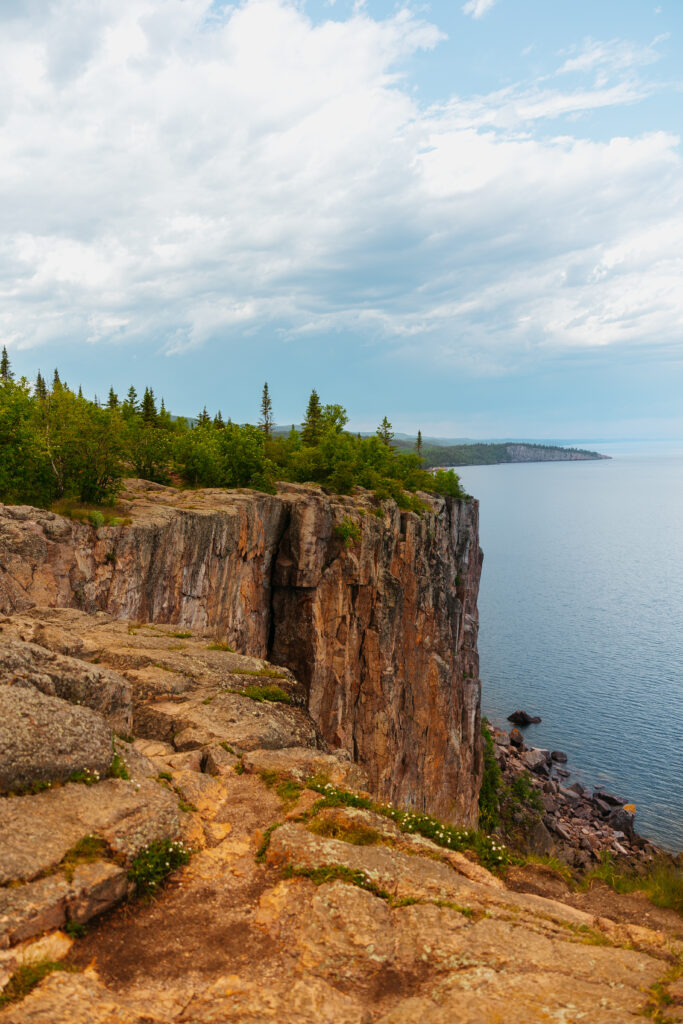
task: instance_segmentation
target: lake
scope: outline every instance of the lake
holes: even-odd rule
[[[542,723],[525,729],[527,744],[566,751],[573,780],[601,786],[637,804],[636,830],[667,848],[683,849],[683,443],[594,443],[581,445],[613,456],[611,461],[512,464],[457,468],[466,489],[480,500],[481,544],[485,554],[479,602],[482,711],[495,723],[511,728],[505,719],[517,707],[542,716]]]

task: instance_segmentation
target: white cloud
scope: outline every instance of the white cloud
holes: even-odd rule
[[[482,17],[487,11],[493,7],[497,0],[467,0],[462,9],[464,14],[471,15],[476,19]]]
[[[266,326],[290,338],[345,329],[421,359],[457,360],[485,373],[557,350],[614,345],[681,345],[683,199],[678,138],[662,133],[594,142],[556,120],[604,106],[632,103],[648,93],[633,71],[645,61],[621,45],[592,43],[563,62],[562,73],[586,74],[608,65],[610,80],[562,89],[563,76],[421,110],[400,71],[404,57],[439,44],[439,30],[405,10],[381,22],[360,11],[342,20],[315,25],[300,6],[280,0],[250,0],[219,15],[208,0],[107,0],[56,0],[50,5],[21,4],[0,35],[0,336],[11,345],[32,346],[86,338],[98,344],[136,340],[174,351]]]

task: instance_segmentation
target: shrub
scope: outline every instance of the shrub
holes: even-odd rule
[[[272,685],[258,686],[248,686],[242,691],[237,691],[253,700],[260,702],[279,702],[288,704],[292,704],[292,698],[285,690],[276,685]]]
[[[485,718],[480,726],[483,740],[483,758],[484,764],[482,781],[479,796],[480,824],[482,828],[488,831],[494,830],[499,825],[499,800],[501,784],[501,772],[495,756],[493,740]]]
[[[334,526],[333,532],[336,537],[342,540],[347,548],[351,547],[355,543],[359,542],[361,537],[361,532],[357,524],[349,518],[344,518],[342,523]]]
[[[174,870],[189,862],[190,856],[190,850],[180,841],[172,841],[167,839],[154,842],[139,852],[133,860],[128,875],[129,879],[135,883],[137,895],[152,896]]]

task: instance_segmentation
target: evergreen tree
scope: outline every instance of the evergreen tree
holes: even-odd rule
[[[381,423],[377,429],[376,434],[386,446],[391,448],[394,437],[392,430],[392,425],[385,415]]]
[[[207,426],[211,424],[211,418],[208,413],[206,406],[205,405],[197,418],[197,426]]]
[[[422,457],[422,450],[423,446],[421,430],[418,430],[416,444],[416,451],[418,456]]]
[[[214,428],[221,430],[225,428],[225,424],[223,420],[222,415],[219,409],[214,419],[213,424]]]
[[[110,386],[107,404],[108,409],[115,409],[119,407],[119,402],[118,395],[114,391],[113,387]]]
[[[7,381],[11,380],[13,376],[10,363],[7,352],[6,347],[3,345],[2,354],[0,358],[0,379]]]
[[[123,404],[123,413],[128,418],[138,413],[139,411],[139,407],[137,393],[135,388],[132,384],[128,390],[125,402]]]
[[[261,416],[259,422],[259,428],[263,431],[266,438],[270,438],[272,435],[273,420],[272,413],[272,404],[269,393],[268,383],[266,382],[263,387],[261,403]]]
[[[52,388],[53,392],[62,391],[62,385],[58,370],[59,369],[55,368],[53,376],[53,386]]]
[[[83,399],[82,387],[79,384],[78,393],[78,397],[79,399]],[[94,404],[97,405],[99,404],[97,398],[97,396],[95,396]]]
[[[155,425],[157,421],[157,413],[153,390],[146,386],[142,402],[141,411],[143,422],[149,425]]]
[[[43,400],[47,398],[47,389],[45,381],[40,371],[38,371],[35,388],[35,394],[39,400]]]
[[[310,396],[301,433],[304,444],[312,446],[318,443],[320,433],[322,410],[319,397],[316,390],[313,389]]]

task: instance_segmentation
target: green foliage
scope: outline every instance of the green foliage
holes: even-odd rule
[[[617,893],[628,893],[636,891],[643,891],[654,905],[659,907],[673,910],[683,916],[683,872],[667,860],[656,861],[646,874],[642,875],[620,867],[611,852],[605,850],[601,855],[599,865],[584,875],[583,884],[584,888],[590,888],[595,881],[602,881]]]
[[[264,863],[272,834],[282,823],[281,822],[277,822],[270,825],[264,832],[263,838],[257,850],[255,860],[256,858],[257,863]]]
[[[457,476],[450,471],[433,475],[425,470],[418,451],[398,451],[386,416],[376,435],[364,438],[347,432],[348,414],[340,403],[322,404],[316,391],[312,391],[301,432],[293,428],[289,435],[274,436],[269,391],[263,390],[260,426],[238,425],[217,415],[213,420],[204,408],[193,428],[184,418],[172,419],[163,404],[158,408],[152,387],[146,387],[141,403],[132,385],[122,403],[111,387],[105,407],[69,389],[56,370],[50,390],[40,373],[33,388],[26,379],[15,381],[7,362],[6,374],[0,373],[0,502],[51,507],[57,500],[100,505],[112,504],[126,474],[163,483],[180,480],[189,487],[251,488],[274,494],[276,480],[315,483],[337,493],[351,493],[356,486],[374,491],[380,501],[391,499],[403,510],[420,511],[423,507],[416,490],[463,496]]]
[[[493,740],[485,718],[480,726],[483,740],[483,774],[479,797],[480,825],[485,831],[493,831],[499,825],[499,801],[501,785],[501,772],[495,756]]]
[[[354,845],[363,846],[376,845],[382,842],[382,836],[378,831],[358,823],[352,825],[338,822],[323,818],[316,818],[309,824],[309,830],[324,837],[338,839]]]
[[[111,765],[109,771],[109,777],[125,780],[129,780],[130,777],[126,763],[122,757],[118,753],[114,753]]]
[[[321,793],[323,799],[315,805],[315,810],[325,806],[352,806],[366,808],[393,820],[403,832],[420,834],[447,849],[459,851],[470,850],[474,851],[482,864],[490,870],[498,871],[511,861],[510,854],[505,845],[496,838],[479,831],[460,828],[440,821],[427,815],[394,807],[392,804],[382,804],[335,787],[330,783],[324,783],[312,777],[307,783],[308,787]]]
[[[291,696],[283,689],[276,685],[266,685],[262,686],[252,685],[247,687],[242,691],[237,691],[257,702],[271,702],[291,704],[292,700]]]
[[[91,833],[83,837],[67,851],[61,862],[61,866],[68,881],[72,881],[74,869],[80,864],[91,863],[109,857],[109,852],[106,842],[101,838]]]
[[[172,841],[167,839],[153,842],[147,847],[140,851],[133,860],[128,875],[129,879],[135,883],[137,895],[152,896],[174,870],[189,862],[190,850],[180,841]]]
[[[223,651],[227,652],[234,653],[235,651],[234,647],[227,643],[212,643],[207,646],[207,650],[218,651]]]
[[[355,542],[359,542],[361,538],[361,532],[359,527],[352,519],[345,517],[341,524],[334,525],[333,532],[336,537],[342,540],[347,548],[351,547]]]
[[[327,884],[337,880],[354,885],[372,893],[379,898],[390,901],[390,894],[385,890],[381,888],[362,870],[353,870],[341,865],[324,865],[314,868],[308,868],[288,866],[284,872],[284,877],[307,877],[316,885]]]
[[[79,769],[71,774],[68,780],[70,782],[89,786],[97,784],[102,780],[99,771],[96,769]]]
[[[47,960],[43,960],[35,963],[24,964],[19,967],[9,980],[0,994],[0,1008],[23,999],[46,977],[55,971],[69,970],[63,963]]]
[[[66,922],[63,928],[67,935],[71,936],[73,938],[83,938],[87,933],[87,927],[83,924],[70,920]]]

